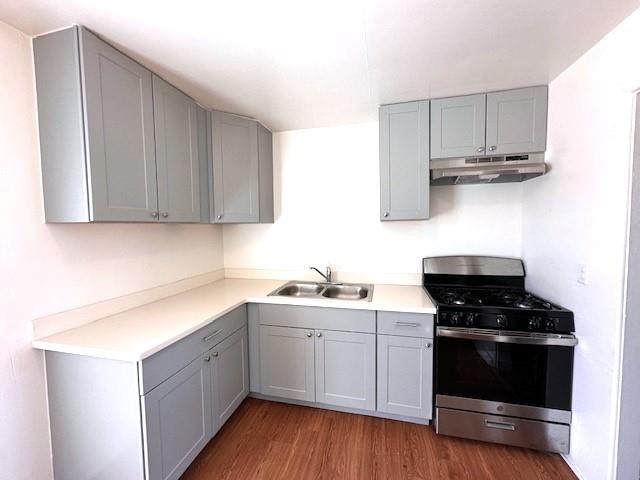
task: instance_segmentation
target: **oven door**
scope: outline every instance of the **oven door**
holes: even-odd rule
[[[573,353],[577,341],[573,335],[545,334],[445,327],[437,327],[436,406],[563,422],[569,423],[572,397]],[[555,419],[553,411],[558,411]]]

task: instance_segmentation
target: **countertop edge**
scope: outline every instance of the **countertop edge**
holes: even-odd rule
[[[436,314],[436,307],[417,307],[393,305],[374,301],[364,303],[355,301],[299,298],[278,297],[268,296],[249,296],[227,306],[223,309],[216,312],[206,319],[170,338],[134,356],[129,352],[81,346],[47,340],[47,337],[34,340],[30,343],[34,349],[79,355],[125,362],[139,362],[162,350],[215,321],[233,310],[245,304],[271,304],[305,306],[313,307],[351,309],[382,311],[390,311],[403,313]],[[374,284],[374,296],[376,286]]]

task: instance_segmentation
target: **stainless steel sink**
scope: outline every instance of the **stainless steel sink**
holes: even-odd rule
[[[327,283],[295,281],[290,281],[269,294],[269,296],[280,296],[297,297],[321,299],[329,299],[359,301],[365,301],[370,302],[373,294],[373,285],[357,284]]]
[[[290,282],[276,291],[275,295],[284,296],[302,297],[311,296],[316,296],[322,293],[325,287],[319,284],[315,283]]]
[[[330,285],[326,287],[322,293],[322,296],[329,298],[349,300],[359,300],[366,299],[369,294],[370,289],[366,286],[358,285],[346,285]]]

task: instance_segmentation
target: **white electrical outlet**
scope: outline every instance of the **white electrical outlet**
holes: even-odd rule
[[[581,284],[586,285],[588,284],[588,268],[586,264],[579,264],[578,267],[577,282]]]

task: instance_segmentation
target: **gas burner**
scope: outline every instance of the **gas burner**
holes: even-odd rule
[[[520,300],[515,302],[513,305],[518,308],[525,309],[532,309],[534,306],[532,301],[527,299],[523,299],[525,300]]]
[[[514,292],[506,292],[499,294],[500,299],[501,298],[503,302],[508,303],[513,303],[517,302],[521,300],[522,296]]]
[[[466,302],[464,298],[458,296],[454,296],[449,299],[449,303],[457,305],[462,305],[466,304]]]
[[[470,294],[466,296],[466,301],[471,304],[478,305],[482,305],[484,304],[484,300],[480,297],[476,295]]]

